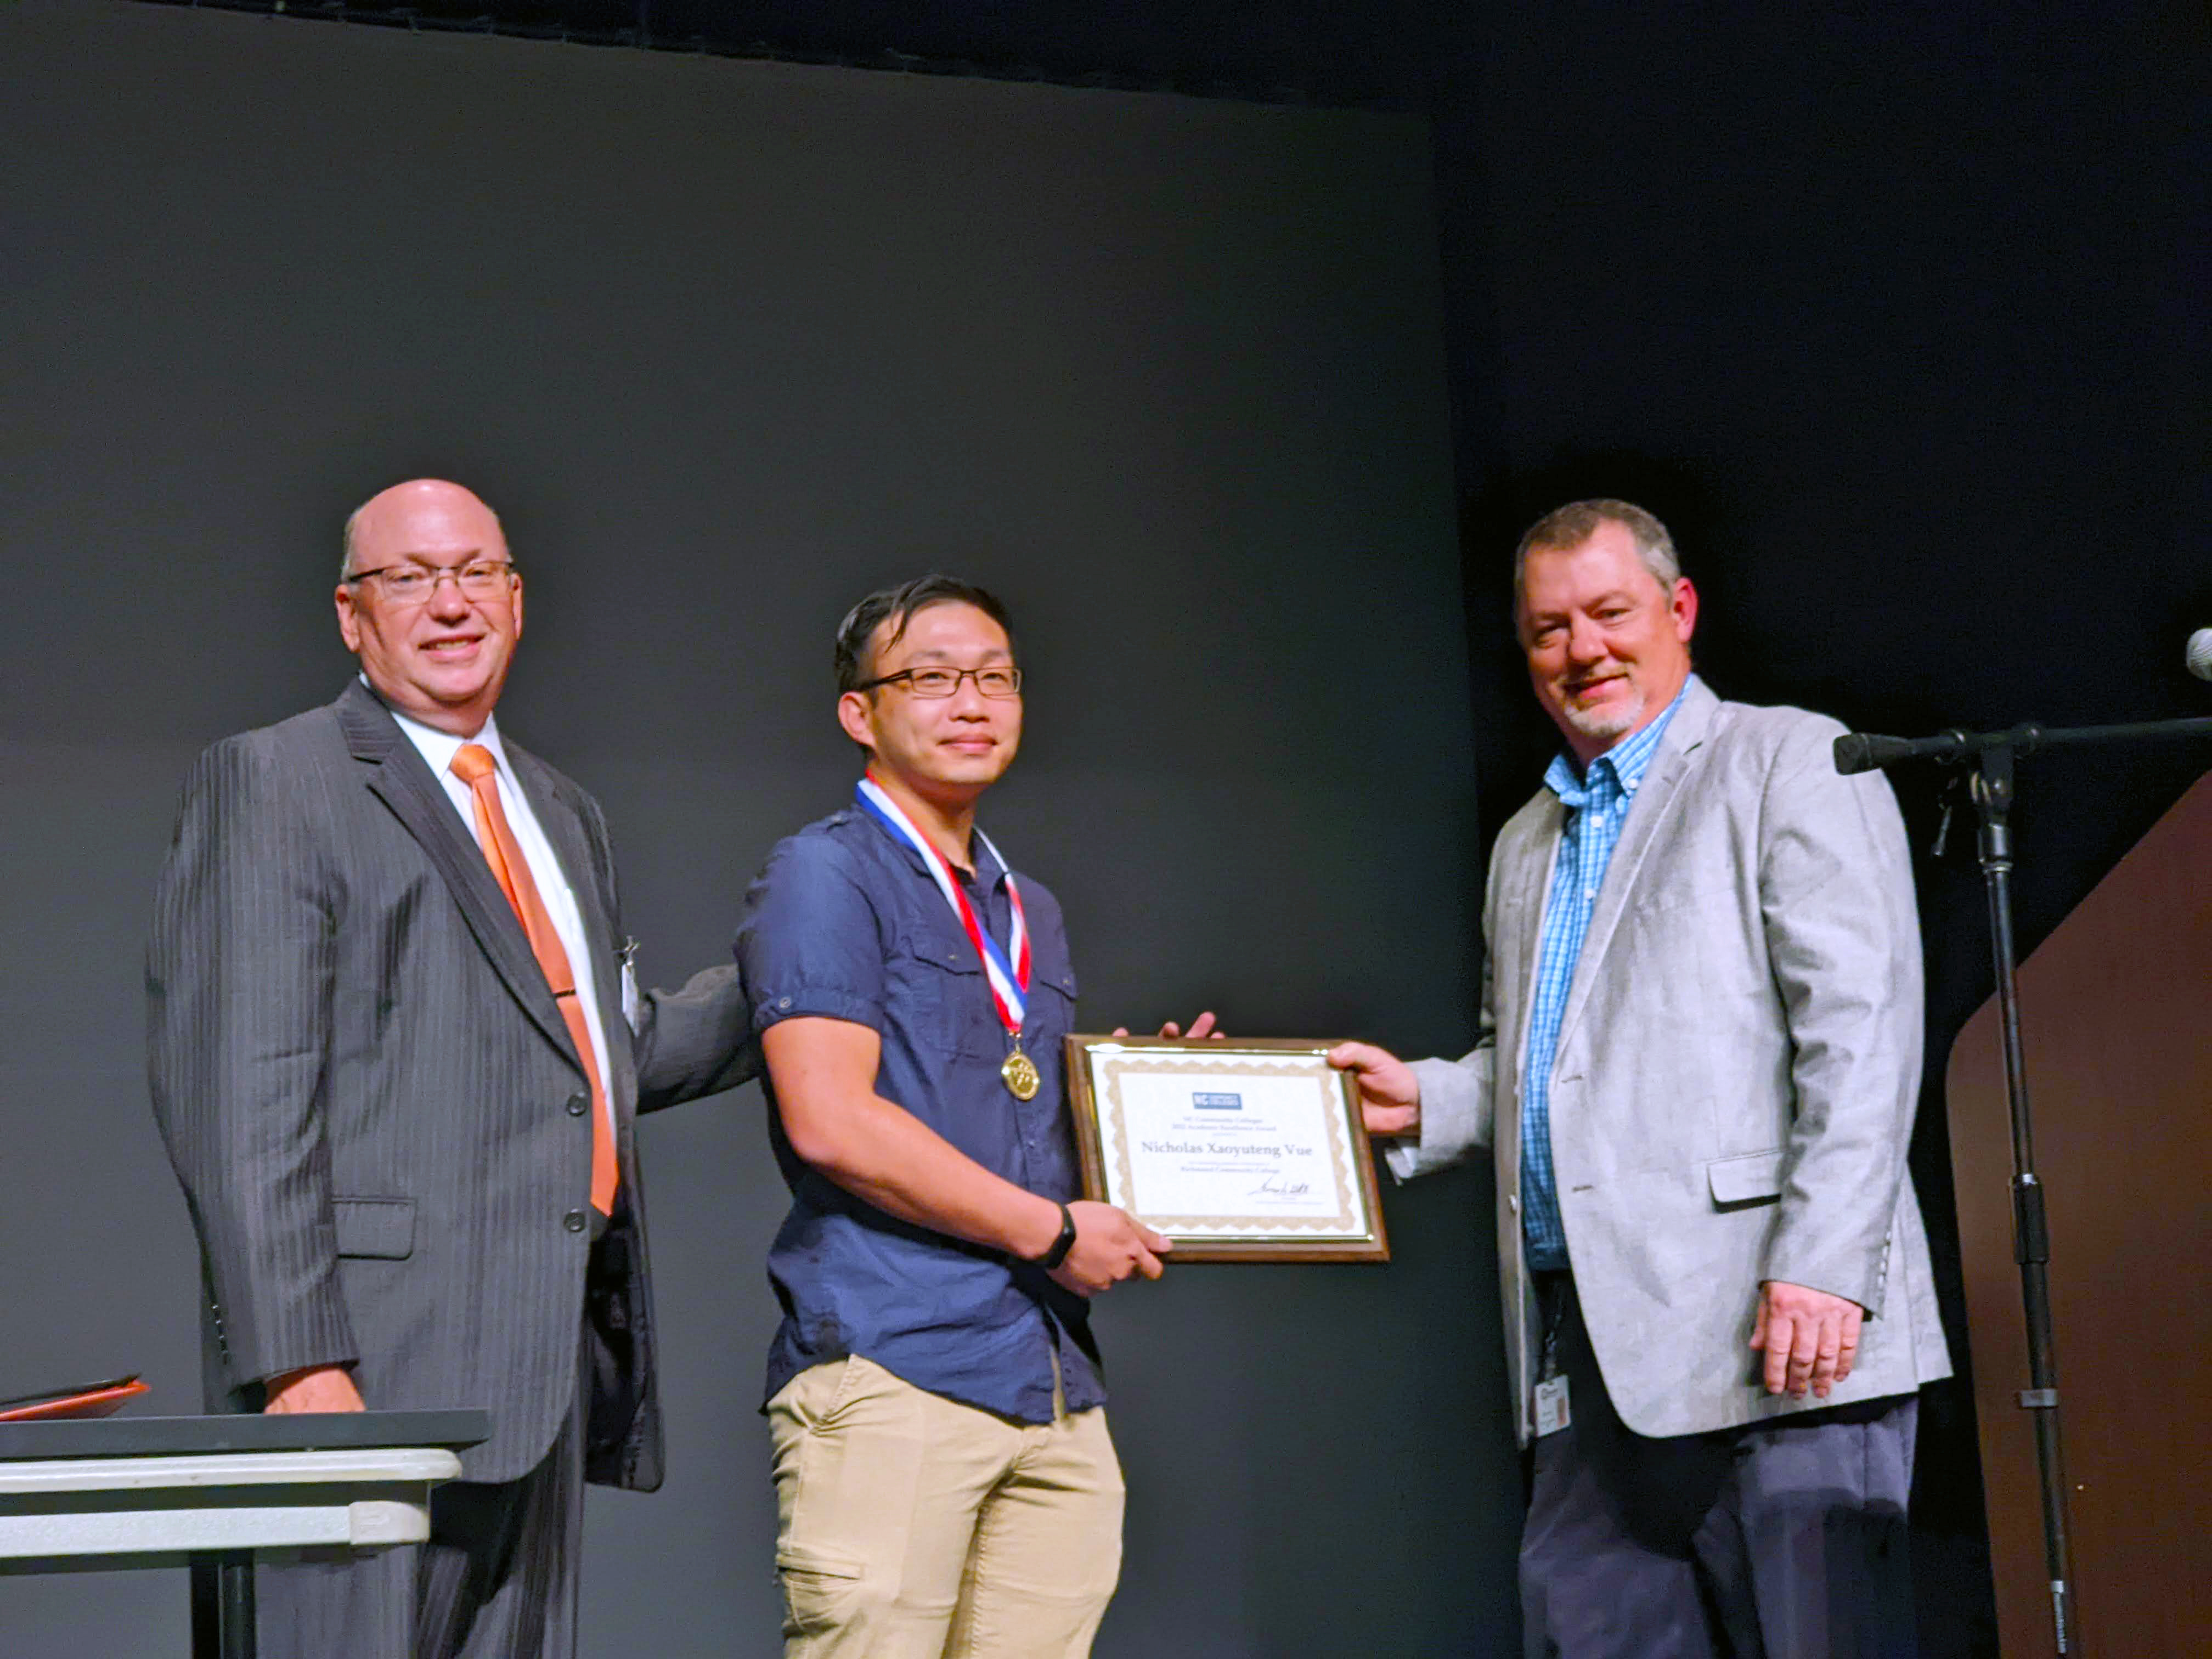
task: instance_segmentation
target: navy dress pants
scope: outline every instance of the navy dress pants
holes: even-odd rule
[[[1911,1659],[1916,1650],[1905,1518],[1917,1404],[1911,1395],[1858,1402],[1713,1433],[1656,1438],[1636,1435],[1620,1422],[1603,1385],[1569,1275],[1540,1276],[1556,1314],[1554,1354],[1570,1384],[1571,1425],[1535,1443],[1531,1503],[1519,1563],[1528,1659]]]

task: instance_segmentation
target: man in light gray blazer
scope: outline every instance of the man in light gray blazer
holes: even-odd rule
[[[1517,553],[1518,624],[1536,694],[1567,740],[1543,787],[1504,828],[1489,867],[1478,1047],[1462,1060],[1404,1062],[1369,1044],[1344,1044],[1332,1058],[1358,1074],[1370,1132],[1399,1139],[1386,1158],[1402,1179],[1493,1149],[1506,1346],[1520,1438],[1534,1447],[1534,1483],[1520,1560],[1527,1652],[1575,1659],[1805,1659],[1911,1651],[1905,1528],[1917,1388],[1950,1371],[1905,1158],[1922,1067],[1922,965],[1907,848],[1894,799],[1881,775],[1839,777],[1831,761],[1837,722],[1801,710],[1723,702],[1691,671],[1697,598],[1659,521],[1625,501],[1564,507],[1531,528]]]
[[[368,1559],[264,1569],[259,1575],[261,1650],[270,1659],[402,1659],[404,1655],[567,1659],[574,1653],[582,1484],[657,1487],[662,1464],[635,1114],[731,1086],[757,1068],[733,969],[709,969],[677,994],[637,994],[629,975],[607,827],[592,798],[501,736],[492,716],[522,627],[522,589],[495,515],[458,485],[416,480],[376,495],[349,520],[337,616],[362,672],[331,704],[214,744],[191,773],[159,887],[149,955],[149,1066],[154,1108],[202,1244],[210,1401],[218,1409],[279,1412],[486,1407],[493,1432],[434,1498],[431,1542]]]

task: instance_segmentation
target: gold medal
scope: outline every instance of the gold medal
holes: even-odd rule
[[[1036,1095],[1041,1086],[1041,1077],[1034,1063],[1017,1045],[1001,1064],[1001,1076],[1011,1093],[1018,1100],[1027,1102]]]

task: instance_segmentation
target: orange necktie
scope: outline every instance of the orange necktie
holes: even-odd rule
[[[454,756],[451,769],[470,787],[478,839],[493,872],[525,929],[534,954],[551,989],[588,1079],[593,1126],[591,1202],[603,1214],[611,1214],[618,1176],[618,1161],[595,1053],[567,954],[503,811],[499,795],[495,760],[483,745],[464,744]]]

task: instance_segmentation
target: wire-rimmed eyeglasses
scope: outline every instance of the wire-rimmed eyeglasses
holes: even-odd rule
[[[406,606],[428,603],[441,580],[453,579],[465,599],[479,600],[505,596],[516,573],[513,561],[480,559],[456,567],[434,567],[407,562],[350,574],[343,580],[349,585],[376,579],[386,599],[395,605]]]

